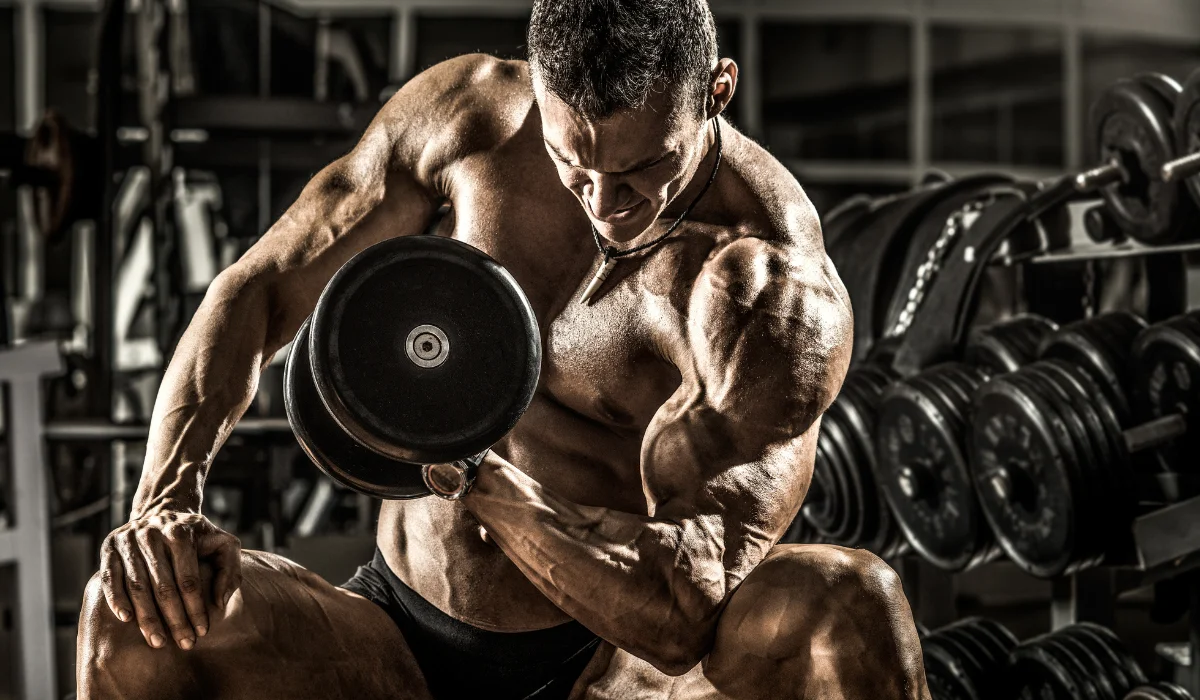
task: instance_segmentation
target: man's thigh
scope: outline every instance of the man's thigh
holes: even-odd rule
[[[382,609],[362,597],[338,588],[283,557],[260,552],[244,551],[242,585],[230,601],[224,615],[211,611],[210,629],[189,652],[172,645],[154,650],[146,644],[135,624],[118,622],[102,600],[84,602],[85,628],[80,632],[80,698],[127,697],[286,698],[429,698],[424,679],[400,631]],[[144,694],[132,686],[149,685]]]

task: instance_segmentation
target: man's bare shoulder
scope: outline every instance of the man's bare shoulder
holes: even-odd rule
[[[423,71],[402,87],[380,111],[371,127],[385,132],[397,158],[407,164],[419,181],[436,182],[448,165],[479,152],[491,150],[517,132],[533,105],[533,96],[526,62],[500,59],[484,54],[469,54],[446,60]]]
[[[820,249],[815,251],[807,243],[807,231],[798,235],[776,232],[763,237],[743,236],[725,245],[706,262],[695,283],[689,305],[688,322],[689,344],[710,405],[732,418],[764,427],[763,440],[802,433],[826,409],[838,392],[850,355],[853,321],[848,299],[832,265]]]

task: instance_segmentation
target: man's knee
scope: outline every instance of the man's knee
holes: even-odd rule
[[[913,697],[912,690],[920,688],[920,648],[912,617],[898,577],[886,563],[869,552],[829,546],[790,545],[776,547],[745,580],[730,600],[718,624],[715,645],[705,664],[705,675],[712,684],[733,697],[792,696],[796,687],[823,688],[821,692],[844,697]],[[884,679],[900,679],[895,693],[875,695]],[[852,687],[859,682],[868,684],[862,688]]]
[[[178,678],[187,672],[182,654],[174,649],[153,649],[147,644],[135,621],[121,622],[111,610],[104,596],[101,578],[98,573],[93,575],[86,587],[80,615],[77,642],[77,672],[78,694],[81,699],[114,697],[133,698],[145,696],[147,688],[157,688],[158,697],[171,697],[165,679]]]
[[[874,639],[885,645],[887,640],[905,636],[913,625],[910,611],[898,576],[884,561],[867,551],[821,546],[782,546],[776,548],[746,579],[731,599],[718,625],[717,646],[762,658],[783,659],[811,653],[813,644],[826,644],[845,637],[848,650]]]

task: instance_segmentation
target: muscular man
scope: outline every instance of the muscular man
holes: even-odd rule
[[[871,553],[826,546],[776,546],[809,486],[820,415],[837,393],[849,357],[852,318],[844,290],[823,250],[816,213],[788,170],[720,117],[734,95],[739,69],[716,54],[715,26],[705,0],[540,0],[534,7],[528,38],[529,64],[470,55],[439,64],[410,81],[386,104],[352,152],[323,169],[259,243],[215,281],[172,358],[155,405],[147,457],[130,521],[110,535],[84,604],[79,641],[80,698],[927,698],[915,625],[894,573]],[[374,560],[340,589],[280,557],[248,551],[202,516],[202,488],[212,457],[251,400],[261,368],[296,332],[331,275],[356,252],[389,237],[422,233],[444,201],[453,209],[439,231],[485,250],[514,274],[538,315],[545,352],[539,392],[521,422],[491,453],[464,499],[384,502]],[[609,256],[611,273],[584,304],[580,295]],[[671,233],[634,255],[618,254]]]

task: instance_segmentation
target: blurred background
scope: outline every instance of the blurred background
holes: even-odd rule
[[[315,171],[348,149],[385,98],[416,73],[448,57],[475,51],[522,59],[530,2],[509,0],[129,0],[125,6],[93,0],[0,0],[0,345],[27,352],[9,363],[0,463],[0,595],[0,698],[66,697],[74,691],[75,635],[82,590],[98,563],[99,540],[126,519],[143,457],[145,430],[163,364],[214,275],[237,258],[281,215]],[[1155,70],[1182,80],[1200,65],[1200,3],[1189,0],[713,0],[722,53],[742,67],[730,119],[788,166],[823,215],[852,194],[885,195],[907,192],[935,170],[950,178],[984,171],[1044,182],[1095,163],[1095,144],[1088,128],[1088,107],[1117,79]],[[205,502],[208,517],[243,537],[244,547],[277,550],[339,583],[370,555],[378,502],[333,485],[312,466],[291,437],[282,402],[282,351],[264,378],[257,400],[214,466]],[[1039,580],[1002,563],[950,577],[917,564],[902,567],[918,614],[935,621],[980,610],[1001,617],[1023,638],[1077,614],[1076,579]],[[1107,615],[1145,666],[1164,678],[1192,673],[1188,615],[1151,617],[1152,587],[1142,586],[1114,599]],[[49,171],[58,187],[38,180]]]

